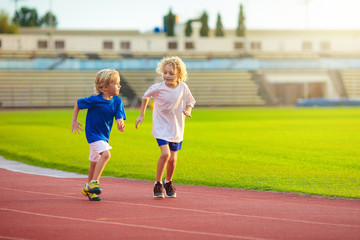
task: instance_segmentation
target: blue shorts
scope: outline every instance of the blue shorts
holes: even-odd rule
[[[165,140],[161,139],[156,139],[158,143],[159,146],[165,145],[169,145],[169,147],[171,151],[177,151],[181,150],[182,144],[182,142],[177,143],[173,142],[169,142]]]

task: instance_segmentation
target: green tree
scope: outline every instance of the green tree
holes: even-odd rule
[[[236,35],[242,37],[246,36],[245,35],[246,30],[245,23],[245,17],[243,11],[243,7],[241,3],[240,6],[240,11],[238,21],[238,26],[236,31]]]
[[[217,37],[223,37],[224,35],[223,26],[221,21],[221,17],[219,13],[218,13],[216,26],[215,35]]]
[[[56,16],[54,15],[49,11],[41,18],[40,23],[41,26],[50,26],[50,21],[52,26],[52,27],[56,27],[58,23],[57,20]],[[52,17],[52,19],[49,18]]]
[[[175,32],[174,31],[176,16],[173,14],[171,9],[170,9],[168,14],[169,15],[165,16],[165,24],[167,31],[167,36],[175,36]]]
[[[205,37],[209,35],[208,18],[208,16],[206,12],[204,11],[203,15],[201,16],[200,21],[202,25],[200,29],[200,36]]]
[[[9,34],[17,33],[18,29],[18,26],[16,25],[12,25],[10,22],[8,15],[5,11],[0,11],[0,33],[11,33]]]
[[[192,29],[192,25],[191,27],[192,23],[192,20],[188,20],[186,24],[185,33],[186,36],[189,37],[192,35],[193,30]]]
[[[20,10],[15,12],[15,15],[13,19],[13,23],[19,25],[23,27],[37,27],[41,25],[40,20],[39,22],[38,14],[36,9],[31,9],[26,7],[22,7]]]

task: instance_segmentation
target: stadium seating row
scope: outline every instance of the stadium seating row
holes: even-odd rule
[[[360,99],[360,70],[342,70],[341,69],[340,74],[342,78],[345,89],[347,93],[348,98],[356,99]]]
[[[70,71],[48,70],[26,70],[20,71],[16,70],[5,70],[0,72],[0,101],[2,107],[72,107],[76,99],[90,95],[94,93],[93,81],[97,71]],[[187,82],[193,94],[197,101],[197,106],[229,106],[233,105],[254,106],[265,105],[264,101],[258,93],[258,87],[252,79],[252,75],[247,71],[189,71],[190,80]],[[161,79],[155,71],[121,71],[121,80],[136,94],[135,98],[140,99],[148,87]],[[134,100],[128,99],[122,95],[125,106]]]

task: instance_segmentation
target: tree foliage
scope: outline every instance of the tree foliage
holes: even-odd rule
[[[175,36],[175,30],[174,32],[175,24],[176,16],[173,14],[171,9],[170,9],[168,14],[169,15],[165,16],[165,24],[167,31],[167,36]]]
[[[11,24],[9,18],[8,14],[4,11],[0,11],[0,33],[11,33],[9,34],[17,33],[18,29],[18,26],[16,25]]]
[[[243,7],[241,3],[240,6],[240,10],[239,14],[237,30],[236,31],[236,35],[242,37],[246,36],[245,35],[246,30],[245,23],[245,17],[243,11]]]
[[[201,25],[202,23],[200,30],[200,36],[205,37],[209,35],[208,18],[208,16],[205,10],[204,12],[200,19]]]
[[[54,15],[49,11],[41,18],[40,23],[41,26],[50,26],[50,23],[52,27],[56,27],[58,23],[57,20],[56,16]],[[52,19],[49,18],[52,17]]]
[[[26,7],[22,7],[20,10],[15,12],[15,15],[13,19],[13,23],[16,24],[17,24],[23,27],[38,27],[40,26],[40,22],[38,16],[37,10],[35,9],[31,9]]]
[[[215,35],[217,37],[223,37],[224,35],[223,27],[220,14],[218,13],[216,26]]]
[[[193,31],[192,28],[192,20],[188,20],[186,24],[185,33],[186,36],[189,37],[191,36]]]
[[[55,27],[57,26],[57,19],[55,15],[48,11],[43,17],[39,17],[39,16],[36,9],[26,8],[28,7],[23,7],[18,11],[16,11],[14,16],[12,20],[14,24],[16,24],[22,27],[33,27],[50,26],[50,22],[52,22],[52,26]],[[49,19],[51,15],[52,19]]]

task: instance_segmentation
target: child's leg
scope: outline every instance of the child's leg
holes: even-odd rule
[[[158,161],[157,170],[156,180],[157,182],[161,182],[165,171],[165,166],[168,161],[169,161],[171,154],[169,147],[169,145],[162,145],[160,146],[161,154]]]
[[[170,158],[167,164],[166,180],[169,182],[169,181],[173,181],[172,180],[176,166],[177,159],[177,155],[178,151],[171,151],[170,150],[171,154]]]
[[[107,163],[111,156],[110,152],[111,151],[107,150],[101,153],[100,154],[100,158],[98,162],[97,162],[93,173],[92,178],[91,180],[95,180],[99,181],[99,179]]]
[[[89,183],[93,178],[94,171],[97,164],[97,162],[94,162],[90,161],[90,165],[88,173],[88,179],[87,183]]]

